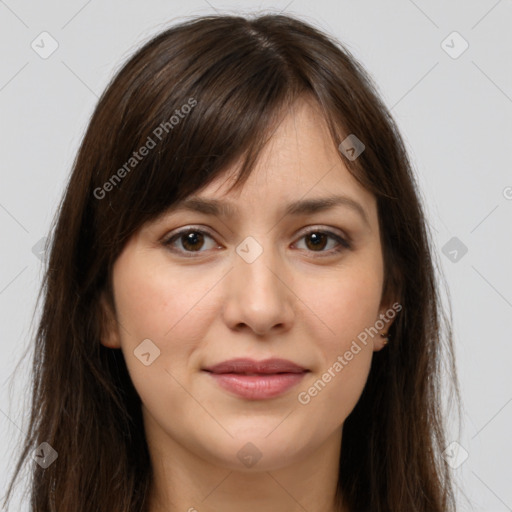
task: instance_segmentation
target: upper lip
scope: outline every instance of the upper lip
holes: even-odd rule
[[[265,374],[288,373],[301,373],[309,371],[301,366],[289,360],[274,358],[258,361],[246,358],[239,358],[229,360],[207,367],[203,368],[203,370],[217,374]]]

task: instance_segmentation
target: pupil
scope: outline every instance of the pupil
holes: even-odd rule
[[[313,233],[309,235],[309,240],[313,240],[312,245],[317,248],[319,247],[322,248],[325,244],[325,234]]]
[[[200,234],[195,232],[192,232],[185,235],[185,239],[184,246],[187,248],[197,249],[199,247],[195,247],[200,241],[201,236]]]

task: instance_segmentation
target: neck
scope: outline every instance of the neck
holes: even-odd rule
[[[153,472],[153,478],[150,491],[148,512],[232,512],[243,510],[247,512],[258,512],[262,510],[286,512],[341,512],[335,501],[338,478],[339,458],[341,446],[341,428],[333,433],[322,446],[316,448],[292,464],[269,470],[256,470],[252,468],[245,471],[236,471],[211,462],[192,453],[153,424],[149,430],[153,433],[148,443]],[[146,418],[149,423],[153,420]]]

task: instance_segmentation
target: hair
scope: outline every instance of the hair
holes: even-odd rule
[[[443,406],[442,363],[447,367],[455,397],[460,401],[451,329],[441,304],[431,242],[416,183],[404,143],[369,74],[340,42],[294,16],[266,14],[252,17],[225,15],[196,17],[172,26],[145,43],[114,76],[96,106],[74,162],[72,173],[48,237],[48,260],[38,300],[43,296],[43,308],[35,337],[29,426],[5,502],[25,461],[30,462],[30,504],[32,512],[58,511],[141,512],[147,510],[152,471],[143,426],[140,399],[132,383],[121,351],[108,348],[100,343],[105,317],[102,296],[113,309],[112,267],[127,241],[143,224],[162,215],[169,207],[210,183],[231,165],[242,162],[233,187],[241,187],[255,166],[258,156],[290,106],[301,98],[312,98],[327,122],[335,148],[351,133],[365,143],[365,151],[354,161],[338,153],[351,174],[376,197],[384,263],[383,300],[395,299],[403,306],[390,329],[391,341],[384,350],[374,353],[367,383],[355,408],[344,422],[337,499],[352,511],[450,512],[455,509],[454,483],[444,457],[446,420]],[[58,459],[44,469],[28,457],[44,441],[58,452]],[[134,158],[134,151],[154,145],[144,158]]]

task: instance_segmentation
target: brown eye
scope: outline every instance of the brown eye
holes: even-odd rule
[[[340,252],[346,249],[352,248],[348,241],[335,233],[328,231],[323,231],[318,229],[314,229],[305,234],[300,238],[305,240],[306,250],[313,252],[320,253],[321,256]],[[330,240],[334,242],[334,245],[331,241],[331,247],[325,250],[328,245]]]
[[[181,253],[196,253],[205,252],[201,250],[206,245],[206,240],[209,239],[214,242],[213,238],[206,232],[202,230],[189,228],[173,235],[163,243],[164,245],[169,247],[173,251]],[[215,243],[210,243],[211,248],[216,247]]]
[[[312,233],[305,236],[306,244],[308,248],[315,251],[324,249],[327,243],[329,237],[325,233],[321,233],[315,232],[317,233]]]
[[[204,237],[202,233],[194,232],[190,232],[179,236],[182,244],[182,245],[186,250],[190,250],[194,251],[200,249],[204,242]]]

